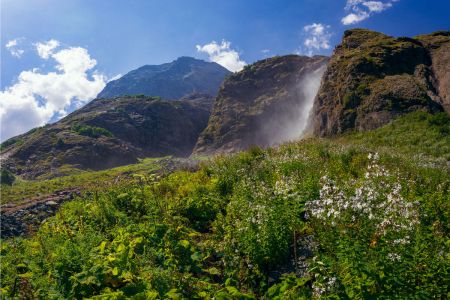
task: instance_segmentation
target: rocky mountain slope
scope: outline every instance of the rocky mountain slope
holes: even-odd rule
[[[98,95],[99,98],[108,98],[127,95],[134,95],[143,94],[149,96],[159,96],[165,99],[178,99],[187,94],[194,93],[204,93],[215,96],[223,80],[230,72],[226,69],[218,64],[213,62],[207,62],[189,57],[181,57],[172,62],[159,65],[146,65],[130,72],[116,80],[109,82],[103,90]]]
[[[224,82],[215,101],[213,110],[207,127],[200,137],[195,148],[194,152],[198,154],[206,154],[216,152],[230,152],[246,148],[253,144],[263,146],[273,145],[284,141],[298,138],[302,132],[308,112],[320,82],[328,58],[323,56],[305,57],[293,55],[275,57],[259,61],[228,77]]]
[[[204,94],[194,94],[175,101],[167,101],[154,97],[139,96],[129,97],[120,97],[109,99],[96,99],[84,107],[56,123],[35,129],[23,135],[10,139],[2,144],[2,155],[3,165],[14,173],[30,179],[43,175],[49,177],[60,176],[74,171],[73,169],[89,169],[98,170],[136,162],[139,157],[159,157],[168,155],[181,156],[189,156],[200,133],[206,127],[211,108],[212,98]]]
[[[313,125],[315,134],[321,136],[327,136],[341,133],[350,130],[370,130],[387,123],[397,116],[415,110],[424,110],[430,112],[442,111],[444,107],[450,113],[450,31],[435,33],[414,38],[392,38],[381,33],[360,29],[346,31],[341,44],[337,46],[330,60],[314,105],[313,114]]]

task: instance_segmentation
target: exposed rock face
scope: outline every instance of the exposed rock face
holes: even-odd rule
[[[370,130],[386,124],[396,116],[419,109],[434,112],[443,110],[443,106],[448,107],[449,87],[449,53],[450,37],[447,31],[417,38],[395,38],[379,33],[361,29],[346,31],[342,42],[335,50],[324,75],[320,89],[315,100],[312,117],[313,121],[314,133],[319,136],[328,136],[351,130]]]
[[[199,135],[206,126],[210,112],[212,100],[210,96],[199,94],[188,96],[179,101],[165,101],[152,97],[121,97],[110,99],[96,99],[81,109],[54,124],[39,128],[21,136],[11,139],[13,143],[3,150],[2,155],[6,157],[3,163],[14,173],[30,179],[43,175],[48,176],[59,176],[64,175],[64,171],[75,168],[99,170],[137,162],[139,157],[157,157],[172,155],[181,157],[190,155]]]
[[[300,137],[311,105],[320,82],[328,58],[323,56],[305,57],[294,55],[269,58],[248,66],[243,70],[228,77],[224,82],[215,101],[212,113],[207,127],[200,137],[193,153],[200,154],[207,154],[221,152],[230,152],[244,149],[252,145],[268,146]]]
[[[436,89],[439,96],[440,97],[435,100],[441,103],[445,110],[450,114],[450,31],[442,31],[427,35],[415,37],[422,42],[429,52],[432,62],[431,69],[432,69],[435,81],[433,84]]]
[[[215,96],[224,78],[231,72],[214,62],[207,62],[189,57],[181,57],[172,62],[159,65],[147,65],[132,71],[120,78],[108,83],[98,96],[100,98],[109,98],[127,95],[137,95],[141,94],[149,96],[159,96],[165,99],[178,99],[187,94],[194,93],[204,93]]]

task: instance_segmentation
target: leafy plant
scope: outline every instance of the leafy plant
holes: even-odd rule
[[[113,137],[113,134],[109,131],[108,130],[101,127],[92,126],[84,124],[78,124],[78,123],[73,125],[72,130],[77,133],[81,135],[83,135],[96,138],[100,137],[100,136]]]
[[[447,126],[446,117],[415,112],[373,132],[349,134],[332,140],[312,139],[268,149],[253,147],[248,151],[229,156],[219,156],[206,162],[196,171],[179,171],[160,177],[148,173],[159,168],[158,160],[144,161],[140,164],[98,172],[91,172],[40,182],[19,182],[11,187],[2,188],[2,199],[6,192],[28,195],[30,191],[54,189],[76,183],[85,186],[86,193],[78,199],[65,203],[55,217],[46,220],[34,236],[3,241],[0,246],[1,270],[0,291],[3,298],[42,298],[231,299],[405,299],[411,297],[421,299],[444,298],[448,295],[450,216],[448,208],[450,181],[446,162],[448,137],[440,133],[442,126]],[[130,173],[125,183],[114,183],[114,178]],[[97,182],[111,182],[100,190]]]

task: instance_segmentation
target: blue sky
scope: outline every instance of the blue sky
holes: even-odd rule
[[[102,85],[114,76],[125,73],[145,64],[160,64],[184,55],[221,62],[234,71],[239,69],[244,63],[250,63],[268,56],[293,53],[330,55],[334,47],[340,40],[344,30],[357,27],[367,28],[396,36],[412,36],[439,30],[450,29],[450,0],[427,1],[421,0],[382,0],[378,1],[358,0],[237,0],[218,1],[210,0],[132,0],[128,1],[110,0],[1,0],[1,79],[0,110],[3,128],[10,126],[5,120],[15,119],[14,128],[2,129],[2,139],[63,116],[73,109],[89,101]],[[15,120],[27,114],[34,114],[31,109],[21,111],[19,105],[1,105],[15,101],[20,96],[24,106],[29,106],[31,100],[37,102],[35,109],[42,109],[31,121]],[[50,99],[61,89],[73,89],[60,99]],[[49,83],[59,83],[53,90],[43,90]],[[80,86],[67,87],[67,80],[79,82]],[[58,44],[53,48],[44,48],[52,39]],[[81,65],[66,67],[72,61],[78,61]],[[54,77],[46,82],[49,73]],[[36,51],[40,42],[41,52]]]

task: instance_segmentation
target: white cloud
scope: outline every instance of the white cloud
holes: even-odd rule
[[[54,51],[60,44],[57,40],[52,39],[48,41],[43,43],[36,43],[35,46],[39,56],[44,59],[48,59],[50,55],[52,55]]]
[[[21,42],[22,38],[17,38],[12,40],[11,40],[6,43],[5,48],[9,51],[11,55],[17,58],[19,58],[23,55],[24,51],[23,49],[18,49],[19,43]]]
[[[361,3],[368,8],[370,12],[381,12],[388,8],[392,7],[392,3],[390,2],[385,3],[378,1],[368,1]]]
[[[379,13],[391,7],[392,7],[393,3],[400,1],[398,0],[389,0],[377,1],[355,0],[347,0],[346,7],[345,5],[345,10],[350,11],[347,15],[341,19],[342,24],[347,25],[355,24],[360,22],[370,17],[374,13]]]
[[[311,56],[315,51],[325,50],[330,48],[330,42],[331,34],[328,30],[330,26],[319,23],[314,23],[304,27],[303,29],[306,35],[306,37],[303,43],[306,49],[307,54]]]
[[[36,69],[22,71],[18,77],[18,82],[0,92],[1,139],[4,140],[8,138],[25,132],[35,127],[44,125],[50,120],[67,115],[69,107],[73,106],[77,107],[93,99],[104,87],[106,83],[106,77],[92,70],[96,64],[96,60],[91,58],[87,50],[79,47],[74,47],[63,49],[57,52],[53,52],[54,47],[47,47],[45,51],[39,54],[44,59],[51,57],[56,63],[54,71],[45,74]],[[88,72],[92,72],[90,77]]]
[[[210,60],[219,64],[231,71],[236,72],[242,70],[245,65],[247,65],[246,61],[241,60],[238,52],[230,48],[231,43],[223,39],[221,45],[214,41],[208,44],[202,45],[204,46],[198,45],[196,47],[198,52],[203,52],[208,54]]]
[[[361,22],[369,17],[369,14],[365,12],[360,12],[356,13],[351,13],[346,16],[343,18],[342,19],[342,23],[345,25],[349,25]]]

